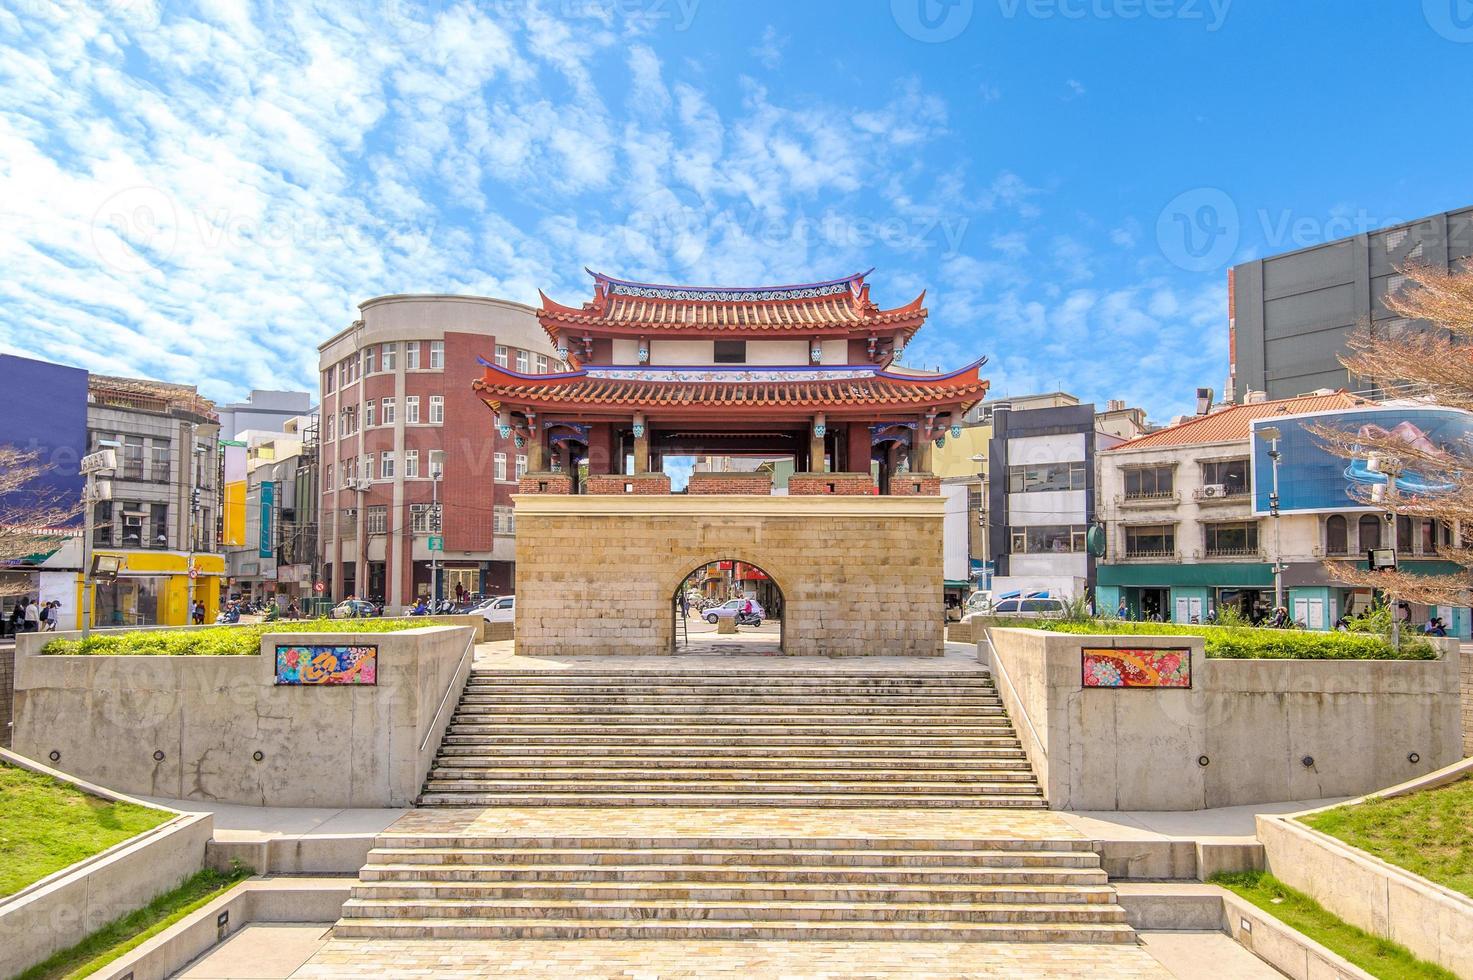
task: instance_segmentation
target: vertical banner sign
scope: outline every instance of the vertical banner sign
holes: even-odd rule
[[[246,520],[247,451],[245,443],[221,440],[223,462],[223,489],[222,537],[224,545],[240,547],[245,546]]]
[[[273,545],[273,520],[275,496],[275,483],[271,481],[263,481],[259,486],[260,503],[258,556],[264,558],[272,557],[274,552]]]

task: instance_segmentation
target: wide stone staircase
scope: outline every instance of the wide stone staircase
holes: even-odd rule
[[[987,672],[923,672],[679,671],[647,673],[613,669],[595,672],[476,670],[469,679],[419,800],[422,806],[628,806],[1043,807],[1041,792]]]
[[[988,674],[982,671],[803,671],[775,666],[760,670],[474,671],[424,787],[421,808],[379,837],[334,931],[339,939],[898,940],[1129,943],[1136,938],[1090,844],[1050,815]]]

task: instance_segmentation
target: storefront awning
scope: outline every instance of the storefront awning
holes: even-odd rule
[[[1165,588],[1175,586],[1248,588],[1271,588],[1273,584],[1272,564],[1266,563],[1237,563],[1220,562],[1185,564],[1146,563],[1136,564],[1102,564],[1098,566],[1098,584],[1102,586],[1147,587]]]

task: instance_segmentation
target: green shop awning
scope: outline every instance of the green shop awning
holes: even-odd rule
[[[1273,584],[1272,564],[1256,563],[1219,562],[1186,564],[1176,563],[1102,564],[1097,567],[1097,581],[1100,586],[1149,587],[1163,588],[1172,586],[1187,587],[1272,588]]]
[[[944,588],[949,589],[972,589],[972,584],[964,580],[944,580]]]

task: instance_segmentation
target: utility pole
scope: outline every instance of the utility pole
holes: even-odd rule
[[[443,451],[431,450],[429,454],[429,462],[432,487],[432,506],[430,514],[431,541],[439,540],[440,548],[431,548],[431,591],[432,607],[438,604],[441,599],[439,556],[443,549],[442,524],[438,491],[443,472]]]
[[[82,551],[82,566],[83,582],[81,614],[82,618],[82,639],[87,639],[91,629],[93,594],[92,576],[94,517],[95,503],[100,499],[111,499],[110,482],[98,483],[96,475],[113,472],[117,465],[116,449],[104,448],[81,458],[80,469],[85,478],[84,495],[84,533]],[[98,444],[116,446],[116,441],[105,441]]]
[[[1272,486],[1269,500],[1270,506],[1270,514],[1274,521],[1274,560],[1273,564],[1275,595],[1275,610],[1286,608],[1284,599],[1280,512],[1279,477],[1279,467],[1281,456],[1278,444],[1282,434],[1277,427],[1265,426],[1257,430],[1262,437],[1270,440],[1269,456],[1271,461],[1272,475]]]

